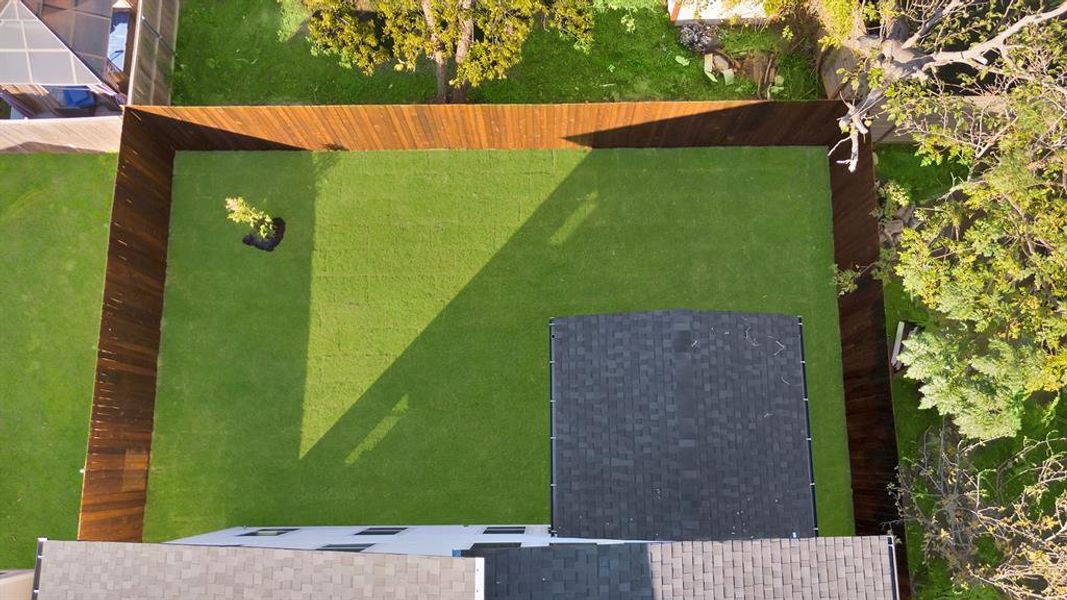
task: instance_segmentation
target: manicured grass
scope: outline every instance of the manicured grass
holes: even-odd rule
[[[547,323],[552,316],[675,308],[776,312],[803,315],[813,422],[819,519],[824,535],[852,533],[850,483],[843,408],[827,165],[819,148],[715,148],[668,150],[181,153],[177,156],[164,322],[146,533],[148,540],[165,540],[238,524],[303,524],[548,522],[548,422]],[[271,255],[241,245],[242,228],[225,220],[224,197],[239,194],[289,223],[284,241]]]
[[[114,155],[0,155],[0,326],[0,508],[0,568],[33,567],[37,536],[72,540],[76,534],[81,483],[80,469],[84,466],[100,319],[115,161]]]
[[[182,4],[174,86],[175,105],[272,104],[414,103],[432,99],[435,87],[432,70],[424,65],[414,73],[398,73],[385,64],[372,78],[338,66],[336,58],[311,56],[302,26],[306,17],[299,0],[187,0]],[[753,82],[739,81],[731,85],[710,81],[703,73],[701,59],[680,46],[664,9],[634,11],[635,31],[628,32],[622,22],[624,11],[610,10],[597,13],[594,48],[586,55],[556,33],[537,27],[525,45],[522,62],[511,70],[508,79],[489,83],[469,95],[472,102],[534,103],[664,99],[699,100],[749,98],[756,91]],[[817,97],[818,89],[811,63],[794,56],[784,70],[786,89],[777,97],[789,99]],[[689,58],[689,65],[678,64],[677,56]]]

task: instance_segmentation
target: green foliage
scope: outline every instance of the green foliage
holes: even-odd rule
[[[471,101],[497,103],[527,103],[650,100],[703,100],[752,98],[756,92],[755,82],[740,78],[732,83],[710,81],[703,72],[703,61],[692,59],[687,67],[676,62],[675,56],[693,56],[678,40],[677,31],[664,10],[646,11],[632,12],[637,28],[632,34],[626,32],[620,22],[620,10],[596,14],[593,43],[588,54],[561,42],[554,32],[535,31],[526,43],[523,60],[510,71],[506,80],[491,81],[471,91]]]
[[[912,376],[924,379],[923,391],[937,394],[928,403],[955,417],[963,434],[984,437],[1015,434],[1019,427],[1018,412],[1035,392],[1055,392],[1067,384],[1067,165],[1067,126],[1063,88],[1067,75],[1067,26],[1057,21],[1018,34],[1011,61],[996,60],[989,68],[997,72],[997,80],[964,73],[958,77],[963,87],[996,93],[997,101],[986,106],[968,97],[956,96],[929,82],[912,80],[893,82],[887,89],[889,115],[915,132],[919,155],[927,165],[952,165],[959,178],[945,194],[916,195],[915,223],[900,234],[895,251],[893,268],[907,292],[934,311],[941,325],[926,332],[921,369],[909,369]],[[936,368],[929,362],[938,359],[958,362]],[[963,344],[959,331],[973,338]],[[961,380],[974,376],[973,386]],[[1004,371],[1018,369],[1010,378]]]
[[[658,0],[592,0],[592,5],[595,10],[600,12],[622,10],[629,12],[640,10],[662,10],[662,3]]]
[[[820,15],[820,20],[828,32],[822,42],[827,45],[840,45],[855,34],[859,14],[863,11],[863,6],[861,0],[815,0],[814,5],[816,12]]]
[[[317,55],[321,54],[336,56],[341,66],[349,69],[356,68],[368,74],[373,73],[376,67],[392,58],[390,53],[380,42],[375,24],[372,20],[360,18],[357,14],[336,10],[318,10],[308,24],[308,36],[312,43],[312,52]]]
[[[838,291],[838,295],[845,295],[854,291],[859,288],[857,281],[861,274],[859,270],[852,268],[844,269],[840,269],[836,263],[830,267],[833,273],[834,283]]]
[[[912,146],[886,145],[877,150],[877,166],[879,179],[904,192],[908,197],[926,201],[941,196],[968,173],[955,162],[924,166]],[[916,600],[995,600],[1002,597],[990,588],[968,585],[954,579],[953,573],[943,559],[923,556],[923,529],[913,522],[907,525],[908,564]],[[919,409],[922,397],[918,382],[902,376],[893,377],[892,388],[898,451],[902,462],[914,461],[918,458],[924,431],[941,427],[943,418],[931,409]],[[1016,438],[1003,438],[985,443],[982,466],[987,468],[1015,455],[1022,439],[1041,439],[1067,432],[1067,403],[1061,401],[1058,406],[1026,402],[1020,432]],[[893,342],[898,321],[908,321],[928,330],[937,327],[936,316],[904,290],[897,278],[890,272],[884,283],[888,341]],[[1056,410],[1063,414],[1057,422]]]
[[[434,97],[434,74],[431,61],[421,60],[413,73],[380,67],[373,77],[351,77],[335,56],[313,56],[308,50],[308,42],[300,32],[300,23],[309,16],[299,0],[226,0],[184,0],[182,6],[172,100],[176,105],[407,103],[424,102]],[[516,103],[574,102],[629,100],[729,100],[750,97],[754,86],[728,85],[707,80],[699,60],[682,69],[672,57],[686,53],[665,10],[633,10],[634,32],[628,32],[622,22],[625,11],[594,12],[593,42],[588,53],[574,48],[573,41],[561,38],[558,32],[535,27],[524,44],[522,60],[508,71],[508,79],[489,81],[468,93],[471,102]],[[779,97],[790,99],[818,98],[817,87],[793,84],[802,80],[786,75],[786,88]],[[217,62],[217,68],[208,67],[209,59]]]
[[[873,216],[881,220],[892,219],[896,214],[898,210],[911,204],[911,196],[906,186],[897,181],[891,181],[881,184],[878,190],[881,202],[878,208],[874,211]]]
[[[305,0],[312,15],[307,26],[313,52],[336,56],[343,67],[357,69],[367,75],[372,75],[381,64],[392,63],[396,70],[414,71],[422,58],[433,60],[443,72],[448,72],[450,86],[477,86],[485,81],[505,78],[510,68],[520,61],[523,45],[535,25],[535,21],[543,16],[543,24],[574,40],[575,47],[587,49],[591,42],[592,12],[587,0],[378,0],[374,12],[360,12],[357,0]]]
[[[1027,168],[1014,152],[990,168],[981,180],[960,184],[958,193],[917,214],[919,227],[906,230],[901,237],[900,263],[896,268],[908,291],[947,317],[972,322],[977,330],[1009,339],[1030,337],[1056,351],[1067,332],[1067,319],[1063,313],[1067,296],[1067,227],[1067,204]]]
[[[792,11],[802,4],[802,2],[798,0],[763,0],[763,7],[767,15],[778,16]]]
[[[729,25],[719,28],[718,34],[722,49],[726,54],[736,57],[742,57],[749,54],[761,52],[771,53],[777,50],[781,44],[781,40],[775,30],[765,26],[737,26]]]
[[[231,197],[226,199],[225,204],[228,213],[227,218],[233,222],[247,224],[260,239],[267,240],[273,238],[276,232],[273,220],[267,213],[257,209],[248,203],[241,197]]]
[[[1062,345],[1067,333],[1067,207],[1062,188],[1063,164],[1042,150],[1042,141],[1058,129],[1062,136],[1067,127],[1047,112],[1044,99],[1023,86],[1010,93],[1014,123],[1003,131],[997,154],[978,159],[971,148],[945,133],[926,137],[920,151],[932,162],[951,160],[968,161],[974,175],[915,215],[919,224],[901,234],[896,269],[907,291],[949,320],[959,321],[982,336],[1016,346],[1016,352],[1025,352],[1027,365],[1041,373],[1026,373],[1026,385],[1014,388],[1013,392],[1055,391],[1067,383],[1067,353]],[[972,428],[960,427],[968,436]],[[994,405],[999,406],[1010,399],[1003,399]]]
[[[1035,391],[1043,387],[1045,354],[1037,346],[1024,343],[1010,344],[1006,341],[977,335],[958,324],[953,323],[920,332],[907,341],[900,359],[908,366],[907,377],[923,382],[919,389],[922,394],[921,408],[935,408],[943,415],[951,416],[962,434],[976,439],[990,439],[1014,435],[1019,430],[1025,401]]]

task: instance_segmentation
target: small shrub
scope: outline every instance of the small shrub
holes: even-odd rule
[[[837,288],[839,297],[852,293],[858,289],[858,280],[862,273],[858,270],[854,268],[843,269],[839,268],[837,264],[832,264],[831,268],[833,275],[835,287]]]
[[[853,34],[857,24],[856,16],[860,11],[860,5],[859,0],[819,0],[816,4],[818,12],[823,15],[822,21],[827,25],[828,33],[820,42],[825,46],[834,47],[839,46]]]
[[[275,227],[272,217],[265,212],[257,209],[248,203],[241,197],[231,197],[226,199],[225,204],[228,213],[227,217],[230,221],[247,224],[258,237],[263,240],[268,240],[274,237],[276,233]]]

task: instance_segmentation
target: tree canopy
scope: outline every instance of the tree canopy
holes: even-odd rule
[[[917,458],[901,464],[897,489],[898,510],[905,521],[915,524],[923,533],[922,549],[926,558],[943,559],[965,586],[987,586],[1010,598],[1067,599],[1067,488],[1067,439],[1050,437],[1042,440],[1025,440],[1008,459],[987,465],[981,456],[984,444],[961,439],[951,425],[925,433]]]
[[[846,74],[845,113],[839,122],[853,150],[847,164],[852,167],[874,117],[888,118],[917,141],[919,154],[928,162],[954,161],[967,171],[947,193],[935,198],[910,198],[897,193],[896,201],[911,206],[881,270],[899,276],[906,291],[934,312],[934,325],[908,342],[902,356],[910,376],[922,382],[923,404],[953,417],[965,436],[986,439],[1016,434],[1024,403],[1067,384],[1067,139],[1067,1],[914,0],[815,0],[815,9],[828,31],[825,42],[849,51],[857,60],[857,68]]]
[[[388,64],[399,70],[414,70],[421,59],[428,58],[436,66],[438,102],[464,101],[466,89],[488,80],[504,78],[510,68],[521,59],[522,46],[530,32],[539,22],[574,40],[577,47],[587,48],[590,43],[593,18],[590,0],[304,0],[311,13],[307,32],[314,52],[336,56],[342,65],[370,75],[381,65]]]

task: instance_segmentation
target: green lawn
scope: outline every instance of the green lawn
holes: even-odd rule
[[[0,521],[0,568],[33,567],[37,536],[72,540],[76,534],[81,483],[80,469],[84,466],[100,318],[115,165],[114,155],[0,155],[0,329]]]
[[[180,153],[177,158],[155,432],[146,527],[147,540],[164,540],[238,524],[300,524],[548,522],[547,324],[550,316],[682,307],[800,314],[805,322],[820,524],[825,535],[852,532],[850,485],[843,409],[827,164],[820,148],[714,148],[674,150]],[[238,194],[288,222],[285,240],[271,255],[241,245],[241,228],[225,220],[223,198]]]
[[[181,105],[273,104],[411,103],[432,100],[435,86],[432,70],[425,64],[415,73],[398,73],[385,64],[372,78],[338,66],[336,58],[312,56],[302,28],[306,17],[299,0],[185,0],[182,7],[177,46],[174,103]],[[597,13],[594,47],[586,55],[556,33],[536,27],[525,45],[522,62],[512,69],[507,80],[491,82],[471,93],[472,102],[541,103],[628,100],[704,100],[750,98],[754,93],[754,84],[743,80],[730,85],[710,81],[703,73],[701,59],[680,46],[664,9],[635,11],[635,30],[628,33],[622,23],[623,11],[608,11]],[[818,97],[819,88],[810,59],[790,54],[782,62],[786,88],[776,97],[787,99]],[[689,65],[678,64],[677,56],[690,58]]]

